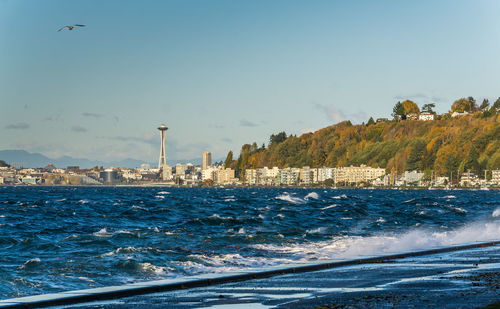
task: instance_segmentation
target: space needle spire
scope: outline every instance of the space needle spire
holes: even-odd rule
[[[161,138],[161,150],[160,152],[159,163],[158,167],[161,171],[163,168],[166,164],[165,145],[165,134],[168,129],[163,123],[159,128],[158,126],[158,130],[160,130]]]

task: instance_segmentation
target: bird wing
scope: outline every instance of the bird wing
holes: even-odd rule
[[[64,26],[62,27],[57,31],[60,31],[64,29],[65,28],[70,28],[68,26]]]
[[[76,24],[73,26],[84,27],[86,26],[81,24]]]

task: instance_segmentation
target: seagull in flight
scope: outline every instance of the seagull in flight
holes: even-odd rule
[[[66,28],[69,30],[73,30],[74,27],[85,27],[85,25],[80,24],[76,24],[74,25],[61,27],[58,31],[60,31]]]

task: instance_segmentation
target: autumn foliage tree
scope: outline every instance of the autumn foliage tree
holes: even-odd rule
[[[453,103],[453,104],[451,108],[451,112],[459,112],[457,113],[471,112],[472,110],[472,101],[471,103],[468,99],[462,98],[457,100]]]

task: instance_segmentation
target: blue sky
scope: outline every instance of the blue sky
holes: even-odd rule
[[[0,0],[0,149],[23,149],[55,157],[65,155],[103,160],[130,158],[156,162],[159,154],[159,124],[164,123],[170,128],[167,134],[167,157],[170,162],[200,157],[202,151],[211,151],[215,158],[223,158],[230,149],[238,153],[242,143],[267,143],[269,136],[280,131],[297,134],[321,128],[348,119],[358,124],[370,117],[389,117],[395,102],[408,98],[422,104],[436,102],[438,113],[447,111],[455,99],[468,96],[493,100],[500,96],[498,77],[500,70],[500,1],[494,1],[194,1],[46,1]],[[85,28],[58,32],[59,27],[76,23],[86,24]]]

